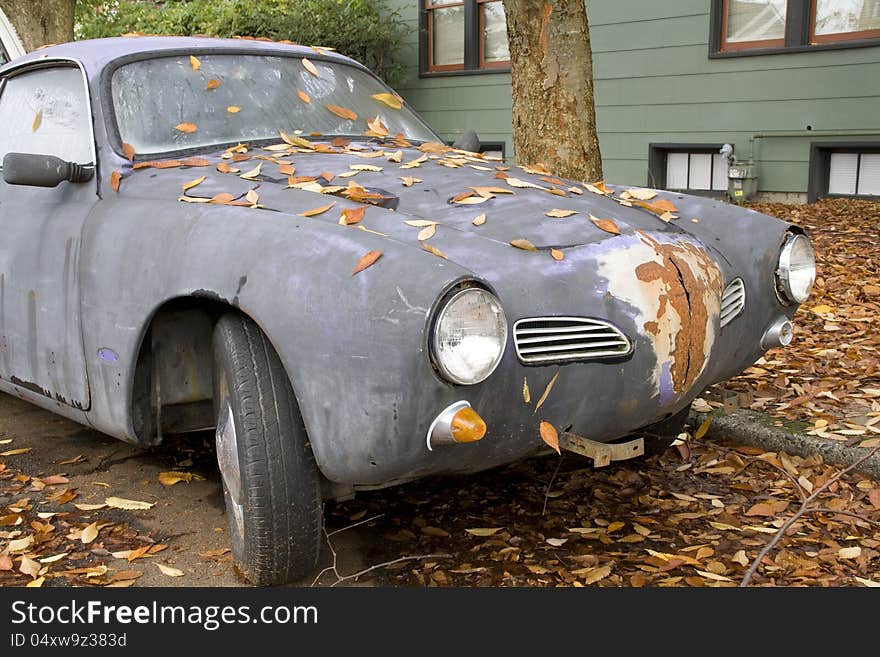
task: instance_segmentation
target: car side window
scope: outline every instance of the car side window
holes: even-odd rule
[[[0,98],[0,162],[8,152],[53,155],[65,160],[85,165],[93,162],[89,108],[82,72],[76,67],[55,67],[38,69],[11,76],[5,80]]]

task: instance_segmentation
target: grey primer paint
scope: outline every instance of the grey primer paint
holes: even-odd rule
[[[781,317],[792,317],[796,307],[782,304],[775,293],[774,272],[780,247],[792,225],[712,199],[659,192],[679,208],[680,219],[665,223],[649,212],[589,192],[563,197],[524,188],[473,207],[448,202],[471,185],[503,186],[492,171],[442,167],[431,161],[405,172],[381,158],[383,172],[358,175],[358,182],[391,198],[388,207],[369,207],[362,223],[370,232],[337,224],[340,209],[357,205],[340,197],[333,211],[308,219],[296,214],[329,202],[326,196],[292,188],[268,166],[257,182],[218,173],[214,167],[132,170],[107,115],[105,70],[120,59],[148,52],[250,52],[349,60],[277,44],[200,39],[140,38],[77,43],[48,48],[0,69],[5,77],[24,67],[79,61],[86,75],[92,105],[97,171],[92,182],[46,189],[1,185],[0,388],[125,441],[155,445],[164,431],[212,425],[210,336],[213,323],[222,312],[242,312],[256,321],[278,351],[290,377],[320,470],[333,483],[380,487],[434,473],[475,472],[531,454],[542,447],[537,429],[540,419],[602,442],[628,434],[684,408],[705,386],[738,373],[762,354],[762,333]],[[453,387],[436,375],[427,348],[432,313],[442,298],[464,282],[481,284],[499,296],[510,324],[524,318],[547,316],[593,317],[612,323],[631,339],[634,350],[624,358],[527,366],[518,361],[510,334],[501,365],[484,383]],[[468,400],[489,425],[487,437],[474,444],[427,449],[425,435],[436,414],[458,400]],[[258,183],[262,209],[177,202],[183,183],[205,174],[197,195],[243,194]],[[738,277],[746,284],[748,304],[743,314],[722,329],[717,326],[721,286]],[[351,163],[375,162],[347,154],[296,155],[298,175],[345,171]],[[448,261],[424,251],[404,219],[429,218],[441,223],[431,243],[448,255]],[[538,414],[522,400],[523,379],[539,394],[556,373],[559,380]],[[350,274],[361,256],[372,249],[384,252],[381,261],[355,277]],[[622,234],[604,233],[588,220],[589,215],[614,218]],[[575,209],[579,215],[559,220],[543,216],[550,208]],[[537,254],[509,246],[513,239],[527,239],[538,247]],[[548,187],[540,178],[512,167],[508,174]],[[113,171],[124,176],[118,194],[110,190]],[[424,182],[403,188],[400,175],[414,175]],[[550,247],[565,251],[561,263],[549,257]],[[486,224],[473,227],[472,218],[485,211]],[[422,154],[404,148],[404,163]],[[218,162],[221,151],[197,153]],[[9,368],[20,361],[29,377]],[[29,264],[11,254],[29,253]]]

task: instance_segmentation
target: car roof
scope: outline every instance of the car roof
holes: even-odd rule
[[[81,63],[90,76],[96,74],[112,62],[134,56],[189,51],[209,54],[212,50],[219,54],[234,51],[260,54],[297,55],[319,59],[327,59],[362,66],[349,58],[321,48],[246,38],[235,38],[227,39],[203,37],[157,36],[130,36],[78,41],[49,46],[20,57],[0,69],[0,73],[10,66],[19,66],[23,63],[55,58],[76,60]]]

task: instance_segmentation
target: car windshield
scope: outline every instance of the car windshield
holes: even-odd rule
[[[393,135],[401,134],[411,141],[437,141],[437,137],[416,114],[400,104],[400,98],[368,72],[346,64],[299,57],[199,53],[134,61],[119,67],[113,74],[111,84],[113,104],[120,137],[140,156],[247,141],[278,138],[279,131],[304,135],[361,135],[366,132]],[[374,123],[378,115],[381,125]]]

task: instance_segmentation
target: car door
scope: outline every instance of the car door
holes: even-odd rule
[[[10,184],[0,179],[0,377],[18,386],[81,409],[88,409],[90,400],[81,330],[78,260],[83,222],[98,200],[95,177],[86,183],[63,182],[51,188]],[[55,63],[44,63],[7,73],[0,81],[0,164],[7,153],[50,154],[69,162],[94,166],[95,152],[86,79],[80,67]]]

